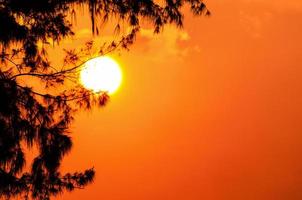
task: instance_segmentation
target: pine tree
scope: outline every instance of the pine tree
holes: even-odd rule
[[[93,168],[80,172],[61,174],[59,168],[64,155],[71,150],[72,142],[69,131],[69,127],[73,120],[74,113],[80,109],[89,109],[93,106],[104,106],[110,97],[104,92],[95,95],[90,91],[85,89],[77,82],[79,69],[88,58],[88,52],[93,48],[93,42],[87,42],[84,48],[78,50],[66,50],[66,55],[64,59],[64,66],[53,66],[49,60],[45,46],[50,45],[48,41],[58,44],[63,40],[73,35],[72,23],[67,19],[67,15],[77,15],[77,8],[83,6],[89,9],[92,25],[92,32],[97,35],[100,30],[102,24],[107,22],[112,16],[116,18],[115,30],[120,30],[120,23],[126,23],[130,31],[115,41],[108,41],[106,45],[99,46],[98,55],[103,55],[121,48],[126,48],[134,42],[135,38],[141,27],[141,21],[146,20],[154,27],[154,33],[160,33],[166,24],[173,24],[179,27],[183,26],[183,17],[182,9],[185,5],[189,5],[193,14],[198,15],[206,15],[210,14],[202,0],[165,0],[160,3],[153,0],[22,0],[0,0],[0,100],[0,198],[12,198],[18,196],[25,199],[30,198],[44,200],[66,191],[71,191],[77,188],[82,188],[93,181],[95,172]],[[37,145],[38,154],[31,164],[31,170],[26,173],[24,169],[26,162],[24,149],[30,149]],[[37,79],[41,85],[46,89],[41,92],[25,83],[33,78]],[[68,80],[74,83],[73,89],[56,90],[56,88],[64,86]]]

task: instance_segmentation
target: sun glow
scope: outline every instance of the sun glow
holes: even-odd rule
[[[115,62],[112,58],[105,56],[103,57],[97,57],[90,60],[85,63],[80,73],[80,80],[84,87],[96,93],[99,92],[107,92],[110,94],[112,94],[117,90],[121,83],[122,79],[122,75],[121,70],[117,62]]]

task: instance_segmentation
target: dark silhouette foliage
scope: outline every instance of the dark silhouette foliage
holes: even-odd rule
[[[64,191],[71,191],[77,188],[82,188],[93,181],[95,172],[93,168],[80,173],[79,172],[63,174],[60,173],[60,164],[63,158],[72,148],[72,142],[69,131],[69,127],[72,122],[74,113],[79,109],[89,109],[93,106],[104,106],[107,102],[109,97],[105,91],[95,94],[83,88],[78,82],[78,73],[81,67],[89,57],[94,43],[88,41],[85,46],[78,50],[65,50],[64,66],[53,66],[49,60],[45,46],[49,46],[49,40],[54,44],[58,44],[65,38],[73,35],[72,22],[68,20],[67,15],[76,17],[78,7],[87,7],[91,16],[92,32],[97,35],[104,24],[111,18],[116,19],[115,32],[119,32],[122,23],[127,25],[130,31],[124,35],[120,34],[117,40],[98,45],[98,55],[103,55],[119,49],[125,49],[134,42],[136,35],[141,27],[141,21],[147,21],[154,29],[154,33],[160,33],[166,24],[173,24],[179,27],[183,25],[183,17],[182,9],[185,4],[189,6],[194,15],[210,15],[202,0],[165,0],[161,1],[149,0],[0,0],[0,150],[0,198],[11,198],[18,197],[45,200]],[[25,170],[26,162],[25,155],[26,149],[32,149],[35,145],[39,152],[32,162],[29,172]],[[38,90],[29,84],[35,79],[44,90]],[[73,83],[73,87],[64,87],[67,80]]]

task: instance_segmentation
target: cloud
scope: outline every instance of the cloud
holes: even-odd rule
[[[152,29],[141,29],[138,40],[138,47],[140,51],[143,51],[144,56],[156,61],[164,61],[169,58],[177,59],[178,60],[182,60],[183,57],[187,55],[190,49],[185,44],[190,38],[188,32],[175,28],[177,27],[167,26],[162,33],[158,34],[154,34]]]
[[[91,29],[85,28],[83,28],[75,32],[76,33],[76,37],[79,38],[88,38],[92,36],[92,32]]]
[[[258,38],[262,37],[262,33],[265,26],[272,21],[273,17],[273,14],[269,12],[264,12],[255,14],[242,11],[240,11],[240,23],[247,33],[251,35],[251,37]]]
[[[168,59],[173,59],[178,61],[182,61],[185,56],[191,51],[197,51],[200,49],[195,46],[189,46],[188,41],[190,40],[190,36],[188,32],[182,29],[177,28],[172,26],[166,26],[164,31],[159,34],[154,34],[153,28],[142,28],[139,33],[135,42],[135,45],[130,47],[131,51],[135,52],[138,55],[147,59],[158,62],[163,62]],[[63,44],[66,45],[79,46],[83,45],[83,43],[92,39],[94,43],[100,45],[106,42],[115,40],[119,38],[119,37],[113,34],[104,35],[93,37],[90,29],[86,28],[81,29],[77,30],[75,36],[71,38],[64,40]]]

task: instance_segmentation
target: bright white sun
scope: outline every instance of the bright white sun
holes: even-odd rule
[[[117,62],[115,62],[112,58],[105,56],[103,57],[97,57],[90,60],[85,63],[80,73],[80,80],[84,87],[97,93],[98,92],[107,92],[110,94],[114,93],[117,90],[121,83],[122,79],[122,75],[121,70]]]

